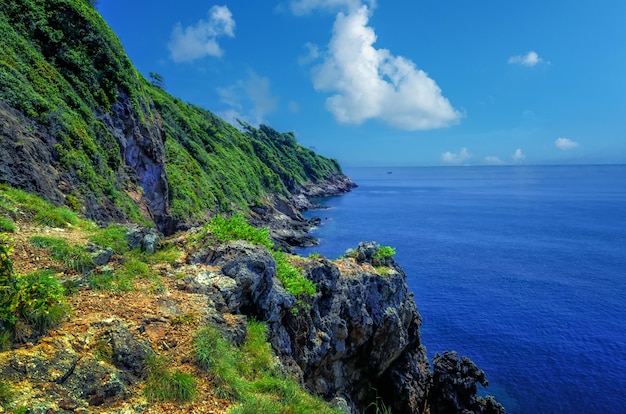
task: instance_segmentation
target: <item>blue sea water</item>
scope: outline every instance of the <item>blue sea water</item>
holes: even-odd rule
[[[453,349],[471,358],[487,374],[490,384],[482,393],[494,395],[510,413],[626,413],[626,166],[502,166],[482,167],[357,168],[344,171],[360,186],[350,193],[324,200],[329,210],[316,210],[308,213],[322,218],[323,224],[313,233],[322,240],[319,246],[302,250],[301,254],[316,252],[333,259],[361,241],[373,241],[398,248],[396,258],[407,273],[407,280],[423,319],[422,338],[430,358],[437,352]]]

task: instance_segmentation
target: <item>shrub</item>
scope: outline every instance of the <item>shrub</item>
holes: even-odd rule
[[[254,244],[260,244],[270,249],[274,246],[269,237],[269,229],[265,228],[256,228],[248,224],[246,218],[240,213],[234,213],[229,219],[222,216],[216,216],[209,222],[209,231],[220,241],[225,242],[233,240],[244,240]]]
[[[12,388],[9,383],[4,380],[0,380],[0,407],[8,409],[14,397],[14,392]]]
[[[396,253],[396,249],[392,247],[388,246],[379,246],[379,250],[375,253],[373,257],[376,259],[383,260],[392,258]]]
[[[65,296],[63,287],[50,271],[44,270],[21,276],[16,276],[8,286],[4,285],[3,311],[0,317],[0,323],[5,330],[15,334],[15,328],[20,320],[42,333],[65,318],[69,312],[69,308],[65,301]]]
[[[304,277],[301,271],[296,268],[289,263],[288,256],[283,252],[274,250],[272,253],[276,262],[277,274],[283,285],[288,292],[295,296],[305,295],[306,296],[314,295],[316,291],[316,287],[314,283]]]

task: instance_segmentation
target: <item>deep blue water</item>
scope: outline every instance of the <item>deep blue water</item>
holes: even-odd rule
[[[486,373],[490,383],[484,393],[495,395],[510,413],[626,413],[626,166],[511,166],[507,167],[441,167],[348,169],[344,171],[360,186],[352,192],[323,202],[332,208],[309,213],[322,218],[324,224],[313,233],[321,239],[321,244],[299,253],[317,252],[329,258],[337,258],[360,241],[374,241],[397,248],[396,260],[403,266],[423,320],[422,338],[431,358],[437,352],[453,349],[471,358]]]

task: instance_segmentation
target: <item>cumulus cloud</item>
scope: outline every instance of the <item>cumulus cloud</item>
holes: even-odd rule
[[[217,91],[222,102],[231,108],[220,113],[224,119],[234,124],[239,119],[253,125],[258,125],[264,122],[264,117],[275,110],[277,106],[277,98],[272,95],[270,88],[270,83],[269,78],[260,76],[254,72],[250,72],[246,80],[239,81],[231,86],[220,88]]]
[[[560,137],[555,140],[555,146],[559,149],[565,151],[573,149],[579,146],[579,143],[578,143],[567,138]]]
[[[467,148],[463,148],[459,153],[446,152],[441,155],[441,159],[444,163],[453,164],[459,164],[471,158],[471,154],[468,152]]]
[[[394,56],[388,49],[378,49],[373,46],[377,37],[372,27],[368,26],[370,15],[370,9],[360,1],[302,0],[291,4],[306,5],[310,11],[313,7],[330,8],[342,6],[347,12],[338,12],[333,27],[332,37],[324,54],[322,63],[313,68],[313,83],[316,90],[330,93],[325,105],[338,122],[352,124],[360,124],[369,119],[377,119],[395,127],[406,130],[417,130],[438,128],[452,125],[460,120],[461,115],[442,94],[437,84],[423,71],[417,68],[413,62],[401,56]]]
[[[526,158],[526,156],[521,149],[516,149],[516,150],[512,156],[511,157],[513,161],[518,163],[523,162]]]
[[[530,51],[524,55],[519,55],[513,56],[508,59],[508,64],[517,64],[529,67],[533,67],[540,63],[549,63],[542,58],[534,51]]]
[[[171,59],[176,62],[190,62],[208,56],[220,57],[224,53],[217,41],[218,37],[234,37],[235,22],[231,13],[227,6],[213,6],[209,11],[208,21],[201,19],[194,25],[183,27],[180,22],[175,25],[172,31],[168,45]]]
[[[492,165],[502,165],[506,163],[498,157],[496,156],[487,156],[484,158],[484,162],[487,164]]]

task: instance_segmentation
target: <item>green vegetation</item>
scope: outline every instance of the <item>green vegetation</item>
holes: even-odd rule
[[[89,241],[101,247],[108,247],[112,249],[115,254],[122,254],[130,250],[128,244],[126,237],[127,233],[127,229],[123,226],[116,224],[111,224],[104,229],[100,229],[94,233],[89,237]]]
[[[120,266],[114,270],[112,267],[106,266],[96,270],[89,275],[88,279],[90,288],[97,290],[106,290],[124,292],[136,290],[135,280],[145,279],[151,282],[150,292],[161,293],[166,289],[164,283],[158,272],[151,268],[148,264],[143,261],[142,252],[134,251],[125,255]]]
[[[269,249],[273,248],[273,244],[269,238],[269,229],[265,228],[256,228],[248,224],[247,219],[240,213],[235,213],[229,219],[222,216],[216,216],[208,223],[208,228],[212,235],[220,241],[225,242],[233,240],[244,240],[253,244],[263,245]]]
[[[273,244],[269,238],[269,230],[266,228],[256,228],[248,224],[244,216],[239,213],[234,213],[231,218],[227,218],[220,216],[215,217],[208,223],[208,229],[214,237],[220,241],[225,242],[233,240],[242,240],[267,247],[272,254],[276,263],[277,271],[277,276],[287,291],[296,297],[303,296],[310,296],[316,293],[316,287],[314,283],[304,277],[303,273],[298,269],[290,264],[288,255],[281,251],[276,250],[272,248]]]
[[[89,252],[82,246],[77,245],[71,246],[63,239],[55,237],[39,236],[32,236],[29,241],[36,247],[46,248],[50,250],[52,257],[63,262],[65,266],[78,272],[84,272],[94,267],[94,262]]]
[[[38,224],[53,227],[66,227],[80,224],[85,225],[84,221],[81,221],[75,213],[68,209],[60,207],[56,207],[34,194],[10,187],[5,184],[0,184],[0,209],[12,214],[16,213],[20,210],[25,210],[31,213]]]
[[[392,258],[396,253],[396,249],[392,247],[388,246],[379,246],[379,247],[378,251],[374,254],[373,258],[375,259],[384,260]]]
[[[4,380],[0,380],[0,407],[8,409],[13,400],[14,396],[14,392],[12,388],[8,382]]]
[[[14,232],[18,229],[17,228],[16,224],[14,223],[12,219],[5,217],[0,217],[0,232]]]
[[[191,401],[197,393],[195,380],[193,376],[187,373],[176,370],[168,369],[169,361],[162,356],[155,356],[148,358],[147,363],[148,376],[144,390],[145,395],[149,402],[162,401],[173,401],[181,403]]]
[[[199,330],[194,340],[196,360],[197,365],[210,375],[218,387],[219,395],[238,403],[230,412],[234,414],[251,413],[337,413],[324,402],[306,393],[294,379],[284,376],[273,363],[273,355],[271,347],[266,338],[267,330],[265,324],[252,320],[248,324],[246,341],[239,349],[214,328],[208,327]]]
[[[17,275],[13,273],[12,261],[9,256],[11,251],[10,240],[0,235],[0,349],[7,349],[10,345],[12,337],[22,340],[22,336],[27,336],[21,329],[17,329],[18,325],[24,327],[29,326],[39,332],[43,332],[59,322],[67,316],[69,309],[65,302],[65,296],[63,287],[50,271],[38,271],[25,275]]]

